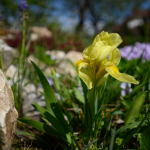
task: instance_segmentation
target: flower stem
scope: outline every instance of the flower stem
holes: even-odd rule
[[[22,33],[23,31],[22,36],[22,42],[21,53],[20,66],[19,67],[21,67],[22,64],[23,66],[22,62],[25,54],[25,40],[26,28],[25,15],[24,11],[23,13],[23,29]],[[21,68],[19,68],[19,69],[20,69]]]
[[[2,66],[0,66],[3,72],[4,72],[3,60],[2,55],[2,51],[0,49],[0,65]]]

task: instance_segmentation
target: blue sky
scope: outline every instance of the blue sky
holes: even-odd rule
[[[53,12],[53,18],[52,18],[50,18],[50,22],[54,18],[57,19],[61,25],[64,30],[70,30],[77,25],[79,20],[78,15],[72,15],[70,10],[68,13],[63,12],[64,1],[62,0],[56,0],[51,3],[50,4],[50,5],[55,7],[56,9],[57,10]],[[134,6],[134,4],[132,7],[132,4],[130,8],[128,5],[125,13],[121,13],[120,15],[120,19],[116,21],[118,21],[118,23],[122,23],[124,19],[132,14],[132,10]],[[147,0],[141,4],[141,9],[150,9],[150,0]],[[85,24],[85,27],[86,25],[88,29],[89,28],[91,27],[90,22],[87,17]],[[99,25],[101,28],[104,24],[105,23],[101,21],[100,23],[99,21]]]
[[[49,21],[52,22],[53,20],[57,20],[60,24],[62,29],[67,31],[72,29],[77,25],[79,21],[78,14],[78,10],[73,10],[73,12],[69,11],[63,11],[64,9],[65,3],[64,5],[64,0],[56,0],[54,1],[48,1],[49,5],[50,6],[55,7],[55,11],[52,12],[52,17],[49,17]],[[124,19],[132,14],[132,10],[134,6],[134,5],[129,7],[128,5],[126,11],[123,13],[119,13],[120,16],[119,19],[116,19],[117,24],[118,23],[122,23]],[[92,26],[90,20],[89,22],[89,18],[87,16],[85,23],[85,25],[89,32],[93,32]],[[150,0],[143,0],[146,1],[141,4],[141,9],[150,9]],[[29,8],[30,9],[34,10],[35,12],[40,10],[39,9],[36,5],[30,5]],[[98,27],[101,28],[104,26],[105,22],[106,21],[101,21],[98,23]],[[9,18],[10,22],[14,22],[14,19],[16,18],[11,17]],[[109,18],[109,14],[104,14],[106,15],[102,17],[108,18],[107,20],[111,19]],[[18,5],[19,4],[21,0],[15,0],[16,5]],[[49,14],[49,9],[45,9],[45,13],[48,14]]]

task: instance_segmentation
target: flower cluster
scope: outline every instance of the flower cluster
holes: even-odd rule
[[[5,20],[5,17],[2,15],[0,15],[0,20],[3,21]]]
[[[143,58],[145,60],[150,60],[150,43],[142,43],[137,42],[134,46],[128,45],[130,46],[125,46],[125,47],[118,49],[122,52],[121,53],[122,58],[124,58],[128,60],[138,59],[139,58]]]
[[[122,82],[120,85],[120,86],[122,90],[121,91],[121,95],[124,96],[128,94],[132,91],[131,84],[130,83]]]
[[[78,89],[82,95],[84,95],[81,83],[81,81],[79,81],[79,84]]]
[[[19,8],[20,13],[21,12],[27,10],[28,9],[28,5],[26,1],[24,0],[22,0],[20,3]]]
[[[49,83],[51,86],[54,85],[53,77],[52,79],[51,77],[47,79]],[[40,82],[39,84],[39,88],[42,88],[42,84]]]

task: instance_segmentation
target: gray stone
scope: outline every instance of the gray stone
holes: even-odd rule
[[[13,94],[11,88],[6,79],[2,71],[0,69],[0,150],[10,150],[11,148],[12,141],[13,135],[13,133],[15,129],[16,125],[16,119],[18,116],[18,114],[15,107],[14,103],[14,99]]]
[[[65,52],[64,52],[60,50],[51,50],[53,51],[47,50],[49,51],[44,52],[52,58],[50,59],[56,60],[56,64],[57,63],[61,60],[65,58],[66,55]]]
[[[30,83],[25,86],[24,87],[22,91],[22,96],[24,100],[23,99],[23,104],[22,109],[23,115],[30,117],[33,117],[37,115],[40,115],[40,112],[35,109],[32,105],[35,102],[42,107],[45,107],[46,105],[44,96],[41,95],[36,89],[35,85],[31,83]]]
[[[38,34],[40,38],[41,37],[51,37],[52,36],[52,32],[48,29],[45,27],[31,27],[31,29],[30,30],[34,33]]]
[[[81,52],[73,51],[74,50],[70,51],[66,54],[66,58],[67,58],[73,62],[74,63],[79,60],[83,59],[82,54]]]
[[[0,50],[2,53],[3,62],[4,66],[4,69],[7,69],[10,64],[12,63],[13,59],[13,48],[9,46],[1,39],[0,42]]]
[[[40,61],[32,55],[30,55],[29,57],[28,55],[27,61],[30,65],[32,60],[36,65],[39,65],[37,66],[41,69],[45,69],[46,68],[46,64],[45,63]]]
[[[13,86],[14,84],[17,80],[17,74],[18,70],[17,72],[17,67],[11,64],[6,71],[6,78],[7,76],[9,78],[8,82],[10,86]]]
[[[83,59],[82,54],[82,53],[74,51],[71,51],[67,53],[64,59],[60,60],[58,64],[56,64],[56,67],[59,67],[57,68],[64,72],[64,75],[66,73],[72,75],[70,76],[75,77],[77,74],[75,69],[72,65],[68,60],[70,60],[73,64],[73,66],[75,62],[81,59]]]

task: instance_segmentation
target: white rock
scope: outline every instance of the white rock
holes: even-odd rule
[[[45,107],[46,105],[44,96],[42,96],[38,91],[37,93],[36,88],[34,84],[30,83],[25,86],[24,87],[22,91],[22,95],[24,99],[22,109],[23,115],[30,117],[34,117],[36,115],[41,115],[39,114],[41,113],[36,110],[35,109],[32,105],[33,103],[34,105],[34,101],[39,105],[42,107]]]
[[[31,41],[36,41],[39,37],[40,36],[36,33],[31,33],[30,36]]]
[[[28,55],[27,61],[30,65],[32,60],[40,69],[42,69],[46,67],[46,64],[40,61],[32,55],[30,55],[29,57]]]
[[[8,69],[6,71],[6,76],[10,78],[12,78],[16,75],[14,74],[17,74],[17,67],[13,65],[10,65]]]
[[[14,84],[17,80],[17,67],[11,64],[7,70],[6,71],[6,77],[7,77],[11,78],[8,80],[9,85],[11,86],[15,85]]]
[[[22,91],[22,95],[24,98],[27,94],[25,93],[36,93],[36,88],[34,84],[30,83],[27,82],[29,81],[24,81],[23,85],[24,84]],[[26,84],[28,85],[25,85]]]
[[[74,50],[70,51],[66,54],[66,58],[70,59],[70,60],[74,63],[79,60],[83,59],[82,54],[81,52],[73,51]]]
[[[32,27],[31,30],[32,32],[36,33],[41,37],[51,37],[52,36],[52,32],[48,29],[45,27]]]
[[[51,57],[51,59],[56,60],[56,64],[57,63],[61,60],[65,58],[66,55],[65,52],[64,52],[60,50],[51,50],[53,51],[47,50],[45,53]]]
[[[2,52],[3,63],[4,65],[4,69],[7,69],[10,64],[12,63],[13,59],[13,48],[9,46],[1,39],[0,42],[0,52]]]
[[[72,75],[70,76],[75,77],[77,75],[76,71],[72,65],[68,60],[69,59],[73,64],[77,61],[81,59],[83,59],[82,54],[82,53],[74,51],[69,51],[71,52],[68,52],[63,60],[62,60],[58,63],[57,67],[62,70],[66,73]]]
[[[0,69],[0,150],[10,150],[11,148],[12,141],[13,135],[14,129],[15,131],[16,123],[16,119],[18,116],[18,114],[15,108],[14,101],[13,93],[12,92],[11,88],[8,83],[2,71]]]
[[[1,39],[0,40],[0,44],[5,44],[5,41]]]
[[[115,122],[118,124],[124,123],[124,120],[120,119],[119,119]]]

